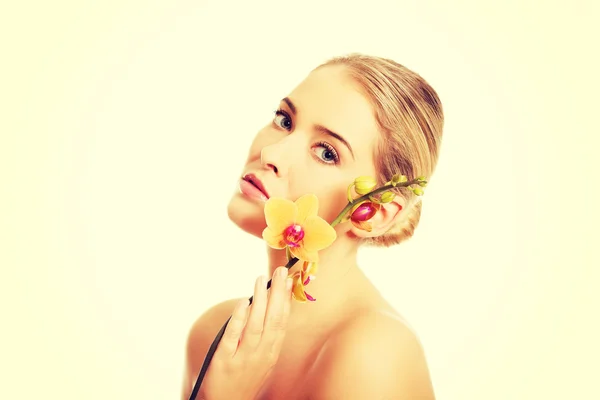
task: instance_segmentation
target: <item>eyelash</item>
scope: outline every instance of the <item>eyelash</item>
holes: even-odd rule
[[[327,165],[335,165],[339,164],[340,161],[337,152],[334,147],[329,144],[325,142],[319,142],[315,145],[318,147],[323,147],[328,151],[332,153],[333,158],[332,162],[328,162],[323,160],[319,157],[317,157],[319,162],[320,162]]]
[[[290,118],[289,114],[284,111],[280,109],[279,109],[274,112],[275,114],[275,118],[279,116],[285,117],[285,118],[291,122],[291,118]],[[282,128],[287,130],[288,129],[280,125],[276,124],[279,128]]]
[[[324,160],[317,156],[318,161],[326,165],[335,165],[339,164],[340,160],[339,156],[337,152],[333,146],[326,142],[322,141],[316,143],[316,147],[323,147],[328,151],[332,153],[333,158],[332,162],[328,162]],[[281,116],[285,118],[291,122],[291,119],[288,113],[280,109],[279,109],[274,112],[276,117]],[[283,129],[288,130],[288,129],[274,122],[273,123],[279,128]]]

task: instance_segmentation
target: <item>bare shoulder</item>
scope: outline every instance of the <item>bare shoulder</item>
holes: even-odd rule
[[[224,301],[213,306],[207,310],[194,321],[190,329],[187,339],[186,346],[185,367],[183,383],[183,398],[188,398],[192,388],[203,364],[206,354],[217,334],[227,320],[231,316],[236,304],[243,298],[237,298]]]
[[[309,383],[312,399],[328,399],[341,398],[350,400],[355,399],[378,399],[400,400],[407,399],[434,400],[435,398],[423,347],[414,330],[402,319],[395,315],[377,310],[370,310],[350,319],[327,340],[309,375]]]

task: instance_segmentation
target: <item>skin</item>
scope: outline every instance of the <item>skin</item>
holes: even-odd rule
[[[208,400],[239,399],[434,399],[425,356],[417,337],[402,318],[383,298],[357,265],[358,237],[381,235],[403,215],[403,199],[397,197],[373,218],[374,231],[367,233],[348,223],[336,225],[337,239],[330,247],[319,252],[319,268],[316,279],[307,286],[307,291],[318,301],[306,303],[293,301],[282,280],[275,278],[269,292],[257,284],[254,289],[255,301],[248,309],[235,308],[238,298],[215,305],[196,321],[189,336],[183,398],[187,399],[206,353],[216,334],[230,314],[234,326],[226,335],[230,340],[219,347],[203,383],[202,397]],[[260,179],[271,197],[282,197],[293,201],[307,193],[315,194],[319,200],[319,215],[330,223],[347,203],[346,188],[356,177],[364,175],[375,176],[374,149],[381,138],[371,104],[345,72],[344,66],[328,66],[314,71],[280,103],[278,115],[257,134],[251,146],[242,174],[253,173]],[[245,231],[259,238],[266,226],[263,201],[235,192],[230,201],[228,211],[230,219]],[[285,251],[268,248],[268,276],[274,276],[278,267],[286,264]],[[349,145],[316,127],[318,125],[340,135]],[[302,266],[299,262],[289,271],[290,275]]]

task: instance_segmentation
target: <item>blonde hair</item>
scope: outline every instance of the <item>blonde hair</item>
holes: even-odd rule
[[[390,180],[393,175],[399,173],[405,175],[410,180],[423,175],[429,180],[435,169],[437,163],[441,142],[444,119],[441,103],[436,92],[421,76],[390,59],[354,53],[349,55],[334,57],[315,69],[331,65],[344,65],[351,77],[363,92],[372,102],[376,119],[382,134],[374,155],[378,183],[382,184]],[[406,216],[383,235],[365,240],[366,244],[385,247],[399,243],[412,237],[420,219],[422,206],[421,197],[413,194],[408,188],[397,188],[396,193],[406,199]]]

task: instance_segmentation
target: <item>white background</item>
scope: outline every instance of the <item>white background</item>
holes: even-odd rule
[[[266,272],[264,245],[237,230],[227,218],[226,208],[254,134],[269,121],[278,102],[316,66],[330,57],[355,51],[392,58],[424,76],[440,94],[447,117],[439,166],[425,194],[422,220],[413,239],[395,248],[364,250],[359,263],[384,294],[415,327],[425,347],[438,400],[599,399],[600,394],[592,380],[598,377],[598,297],[597,208],[598,89],[597,34],[591,31],[599,16],[597,1],[450,1],[289,2],[145,1],[126,0],[95,2],[21,2],[0,6],[0,266],[1,270],[0,399],[179,399],[185,340],[192,321],[209,306],[228,297],[251,295],[255,277]]]

